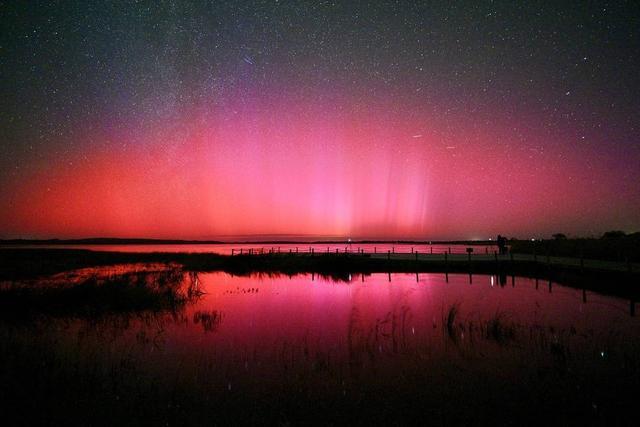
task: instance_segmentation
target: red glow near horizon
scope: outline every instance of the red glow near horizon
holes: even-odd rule
[[[404,105],[373,105],[351,102],[338,108],[289,100],[248,105],[227,105],[223,111],[191,111],[175,121],[149,127],[135,127],[111,135],[86,133],[83,137],[94,141],[72,154],[72,161],[51,155],[49,166],[33,171],[28,179],[10,183],[0,216],[5,237],[76,237],[99,236],[173,238],[210,238],[233,235],[293,235],[368,238],[487,238],[501,232],[525,237],[558,231],[583,234],[620,224],[634,225],[627,199],[629,188],[610,194],[616,178],[607,174],[605,160],[596,165],[596,155],[579,146],[570,154],[531,130],[527,147],[544,146],[541,150],[508,145],[508,126],[466,126],[462,116],[456,129],[430,113],[412,112]]]

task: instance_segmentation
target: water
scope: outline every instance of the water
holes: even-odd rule
[[[374,339],[380,353],[396,351],[398,343],[415,348],[429,344],[432,350],[451,338],[445,327],[446,319],[453,306],[456,310],[454,326],[481,325],[498,318],[508,325],[522,329],[535,328],[558,331],[587,331],[595,336],[604,337],[613,332],[622,337],[638,339],[640,320],[631,314],[631,305],[628,301],[527,278],[458,274],[391,274],[353,275],[339,281],[310,274],[298,275],[293,277],[260,275],[239,277],[220,272],[199,274],[183,280],[193,280],[203,295],[174,312],[156,315],[162,322],[160,331],[154,329],[158,324],[149,325],[128,314],[127,330],[135,330],[139,334],[155,336],[166,348],[199,353],[213,349],[233,357],[234,353],[258,350],[269,353],[286,343],[293,346],[304,345],[318,351],[334,350],[342,357],[348,357],[348,341],[356,336]],[[87,277],[111,277],[133,271],[142,272],[155,266],[133,265],[84,269],[58,275],[42,283],[52,287],[57,283],[77,283]],[[108,335],[118,335],[126,331],[111,331]],[[122,345],[132,345],[124,338]]]
[[[630,398],[624,387],[636,388],[640,329],[633,302],[530,278],[463,274],[360,274],[333,279],[312,274],[235,276],[225,273],[176,273],[176,266],[138,264],[83,269],[24,284],[51,287],[76,285],[89,278],[97,284],[134,273],[149,283],[162,280],[164,270],[171,272],[193,297],[183,303],[136,310],[40,313],[18,322],[5,316],[0,321],[0,355],[5,364],[9,384],[30,392],[29,400],[50,402],[48,416],[66,418],[69,413],[56,410],[89,400],[89,414],[77,412],[81,422],[98,407],[117,414],[123,401],[136,411],[124,412],[127,422],[164,421],[180,416],[180,423],[201,423],[206,415],[229,422],[265,416],[270,424],[284,418],[304,422],[331,414],[325,410],[340,401],[336,411],[352,421],[360,419],[409,420],[429,405],[438,407],[438,416],[470,422],[482,414],[486,422],[514,415],[532,417],[560,409],[586,419],[608,404],[622,406]],[[548,405],[545,410],[534,411],[527,401],[512,396],[519,394]],[[484,403],[480,415],[473,405],[480,389]],[[362,400],[370,402],[364,414],[359,411]],[[52,389],[64,390],[56,395],[46,391]]]
[[[152,244],[78,245],[26,245],[0,246],[0,248],[44,248],[86,249],[96,251],[133,252],[143,253],[154,252],[210,253],[229,255],[233,253],[238,254],[241,249],[244,254],[250,250],[254,252],[310,252],[312,248],[315,253],[326,252],[357,252],[362,249],[367,253],[386,253],[390,251],[394,253],[410,253],[414,252],[441,254],[445,252],[461,254],[466,252],[469,247],[474,248],[474,253],[492,253],[498,249],[496,245],[475,245],[453,244],[449,245],[435,244],[406,244],[384,243],[329,243],[290,243],[286,244],[266,243],[241,243],[225,244]]]
[[[380,336],[390,333],[393,326],[398,338],[417,342],[422,339],[443,340],[442,319],[453,305],[459,305],[458,321],[480,323],[501,314],[510,321],[525,326],[553,327],[557,330],[593,330],[596,334],[635,332],[640,323],[629,315],[629,302],[588,293],[584,303],[582,291],[551,284],[550,292],[548,282],[538,283],[538,290],[533,279],[516,278],[512,286],[511,277],[503,288],[496,277],[476,276],[469,285],[469,275],[449,275],[447,282],[444,274],[422,274],[418,276],[407,274],[392,274],[390,283],[386,274],[374,274],[363,278],[359,275],[344,283],[313,276],[239,278],[222,273],[200,274],[201,287],[206,293],[202,299],[185,311],[186,318],[192,321],[166,331],[166,340],[188,346],[223,346],[233,348],[270,347],[284,342],[297,343],[304,341],[321,349],[338,348],[347,342],[349,333],[370,334],[379,324],[384,324]],[[194,320],[197,312],[220,313],[222,320],[213,334],[206,334]],[[380,338],[385,348],[394,337]]]

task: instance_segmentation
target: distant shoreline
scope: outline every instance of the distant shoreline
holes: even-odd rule
[[[458,244],[481,245],[494,245],[496,242],[492,240],[343,240],[338,240],[334,239],[328,240],[238,240],[231,241],[211,240],[155,239],[139,238],[85,238],[81,239],[0,239],[0,245],[112,245],[116,244],[123,245],[137,245],[141,244],[150,245],[184,244],[187,245],[213,244],[217,245],[232,244],[336,244],[372,244],[376,243],[385,244]]]

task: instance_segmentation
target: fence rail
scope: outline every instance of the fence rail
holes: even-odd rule
[[[588,269],[618,271],[636,272],[640,271],[640,264],[627,261],[621,262],[586,259],[582,257],[577,258],[552,256],[548,255],[541,256],[534,254],[515,254],[508,251],[502,254],[498,253],[497,248],[483,247],[479,252],[476,247],[449,248],[434,250],[433,248],[415,247],[408,250],[398,251],[393,248],[382,251],[375,247],[369,251],[357,246],[351,248],[347,247],[339,248],[329,246],[320,251],[315,247],[289,247],[285,248],[274,246],[271,247],[231,248],[231,256],[281,255],[296,254],[302,256],[312,256],[326,254],[353,256],[364,256],[381,259],[396,260],[435,261],[442,261],[455,263],[466,262],[470,263],[477,262],[530,262],[540,265],[575,267],[584,270]]]
[[[365,246],[365,247],[353,245],[340,246],[336,245],[322,246],[317,245],[313,246],[247,246],[231,248],[230,255],[252,255],[275,254],[309,254],[332,253],[372,255],[387,254],[397,255],[418,254],[424,255],[463,254],[483,254],[488,255],[493,254],[498,251],[497,247],[487,245],[479,246],[464,246],[460,245],[442,246],[427,246],[423,245],[409,246],[391,246],[387,245],[379,246]]]

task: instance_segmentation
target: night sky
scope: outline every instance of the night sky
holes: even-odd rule
[[[640,231],[640,7],[638,2],[548,2],[274,1],[33,1],[0,2],[0,237],[124,237],[201,238],[286,235],[324,237],[443,239],[493,237],[498,233],[524,238],[547,236],[556,232],[586,236],[613,229]]]

